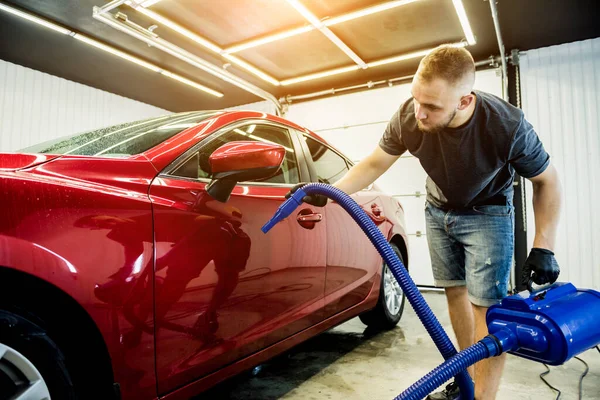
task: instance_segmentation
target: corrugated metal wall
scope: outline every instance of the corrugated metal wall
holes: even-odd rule
[[[27,68],[0,60],[0,151],[13,151],[42,141],[123,122],[168,114],[168,111],[133,100]]]
[[[559,173],[564,191],[564,207],[558,233],[558,243],[555,251],[561,270],[560,281],[572,281],[577,286],[600,289],[600,212],[597,208],[600,192],[600,38],[529,51],[521,59],[521,76],[522,106],[526,117],[534,126]],[[530,248],[533,241],[534,223],[531,199],[531,184],[528,188],[528,240]]]

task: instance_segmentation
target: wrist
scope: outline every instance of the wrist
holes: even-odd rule
[[[546,238],[540,237],[535,237],[534,239],[533,246],[531,247],[535,248],[546,249],[552,251],[554,251],[554,245],[553,241],[547,240]]]

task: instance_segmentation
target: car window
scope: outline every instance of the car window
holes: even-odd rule
[[[116,125],[52,140],[19,150],[19,152],[30,153],[65,154],[110,157],[125,157],[144,152],[166,140],[206,119],[219,113],[206,111],[176,114]]]
[[[286,151],[285,157],[281,167],[275,176],[257,182],[263,182],[285,184],[294,184],[299,183],[298,165],[295,153],[288,129],[270,125],[252,124],[232,129],[221,134],[206,144],[196,153],[184,163],[170,174],[177,176],[210,179],[211,177],[209,158],[212,153],[221,146],[232,141],[258,141],[280,145],[284,147]],[[192,173],[196,175],[196,170],[198,171],[196,176],[191,176]]]
[[[333,184],[342,178],[349,170],[349,168],[344,158],[339,155],[329,148],[318,141],[306,136],[304,136],[312,158],[319,182],[329,184]]]

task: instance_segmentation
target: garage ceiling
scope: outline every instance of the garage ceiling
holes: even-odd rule
[[[414,74],[421,56],[393,62],[390,58],[423,51],[444,43],[466,43],[467,37],[452,0],[162,0],[146,7],[119,6],[109,12],[126,14],[128,26],[146,28],[157,25],[152,32],[161,40],[165,40],[217,67],[245,80],[278,98],[396,78]],[[223,94],[217,97],[100,50],[70,36],[58,33],[7,13],[0,11],[0,59],[35,69],[173,111],[182,111],[224,108],[263,100],[256,96],[93,18],[93,6],[105,6],[105,0],[13,0],[2,3],[48,20],[206,87]],[[525,50],[600,36],[599,5],[596,0],[499,0],[497,4],[501,28],[506,50]],[[476,43],[467,47],[478,62],[499,54],[489,3],[485,0],[462,0]],[[238,47],[275,34],[289,34],[290,30],[301,30],[299,34],[244,49]],[[342,68],[353,70],[294,83],[296,78]],[[194,40],[167,26],[170,21],[187,30]],[[363,10],[378,11],[341,22]],[[207,40],[208,44],[200,45],[198,40]],[[317,18],[311,26],[311,15]],[[250,64],[246,69],[240,63]]]

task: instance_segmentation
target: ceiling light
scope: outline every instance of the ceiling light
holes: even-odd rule
[[[78,40],[102,50],[137,64],[151,70],[155,72],[160,72],[161,68],[137,58],[129,55],[123,52],[103,44],[97,41],[87,37],[80,34],[75,34],[73,37]]]
[[[193,87],[218,97],[223,97],[222,93],[213,90],[209,88],[194,82],[180,76],[164,70],[157,66],[132,56],[87,37],[80,34],[75,34],[73,37],[78,40],[102,50],[122,58],[156,72],[160,73],[163,75],[179,81]]]
[[[235,56],[227,54],[223,54],[223,57],[242,67],[248,71],[268,82],[274,85],[279,86],[280,82],[274,78],[256,68]]]
[[[224,50],[224,53],[228,53],[228,54],[241,51],[246,49],[256,47],[268,43],[282,39],[290,37],[303,33],[311,31],[315,29],[313,25],[309,25],[293,29],[272,35],[242,43],[238,45],[232,46]]]
[[[302,4],[297,0],[287,0],[290,5],[291,5],[301,14],[314,26],[318,28],[323,26],[323,23]]]
[[[223,97],[222,93],[216,91],[165,70],[153,64],[147,62],[114,48],[76,32],[71,31],[60,26],[24,12],[18,10],[0,3],[0,10],[5,11],[17,16],[54,30],[72,37],[83,43],[90,45],[96,48],[112,54],[143,67],[171,78],[218,97]]]
[[[113,15],[109,13],[102,13],[98,7],[94,7],[93,17],[98,20],[116,29],[140,40],[155,48],[182,60],[187,63],[196,67],[238,87],[266,100],[273,102],[277,108],[279,114],[281,105],[277,99],[270,93],[252,84],[221,68],[216,66],[197,56],[163,39],[141,34],[141,33],[119,20]]]
[[[358,65],[364,69],[368,67],[363,60],[340,39],[314,15],[297,0],[286,0],[314,26],[318,29],[331,41]]]
[[[199,36],[185,28],[154,12],[150,10],[143,8],[136,8],[136,10],[145,15],[156,21],[161,23],[179,33],[185,36],[199,44],[219,54],[222,50],[221,48],[209,41]]]
[[[392,63],[402,61],[419,57],[424,57],[431,49],[427,50],[416,52],[388,58],[368,63],[367,65],[370,67],[375,67]]]
[[[4,11],[35,23],[63,34],[68,35],[72,33],[71,31],[60,26],[37,17],[0,3],[0,10]]]
[[[391,1],[371,7],[367,8],[328,19],[323,22],[325,26],[329,26],[365,16],[368,15],[387,10],[408,4],[419,0],[397,0],[395,1]]]
[[[253,124],[249,126],[247,130],[247,133],[253,133],[256,127],[256,126],[257,125]]]
[[[179,25],[168,19],[150,10],[141,7],[137,7],[136,10],[154,20],[166,26],[197,43],[214,52],[222,55],[226,58],[260,78],[268,82],[277,86],[278,86],[280,82],[257,68],[238,58],[227,54],[218,46],[204,38]]]
[[[213,95],[217,97],[223,97],[223,94],[219,92],[185,78],[171,72],[163,70],[161,74],[178,81]]]
[[[371,7],[366,8],[335,17],[320,21],[301,5],[299,6],[314,18],[317,25],[330,26],[368,15],[398,7],[414,2],[419,0],[395,0]],[[314,30],[316,26],[308,25],[278,33],[251,40],[241,44],[232,46],[224,50],[225,53],[233,53],[237,52],[297,35]]]
[[[469,45],[475,45],[476,41],[471,28],[462,0],[453,0],[453,4],[460,21],[466,39]]]
[[[344,67],[332,70],[303,76],[289,79],[281,81],[281,85],[288,85],[297,83],[321,78],[338,74],[356,70],[361,68],[357,65],[353,65],[348,67]]]
[[[425,50],[388,58],[368,63],[367,65],[370,67],[375,67],[388,64],[406,60],[410,59],[423,57],[433,50],[433,48]],[[453,47],[464,47],[468,44],[465,42],[460,42],[456,43],[450,45]]]
[[[147,1],[143,1],[140,5],[143,7],[149,7],[159,2],[161,0],[145,0]]]
[[[281,85],[289,85],[297,83],[321,78],[351,71],[361,68],[357,65],[353,66],[345,67],[319,73],[302,76],[281,81]],[[388,58],[372,62],[365,64],[369,67],[375,67],[401,61],[425,56],[428,53],[434,48],[425,50],[402,55]],[[468,44],[465,42],[460,42],[451,45],[455,47],[464,47]]]

